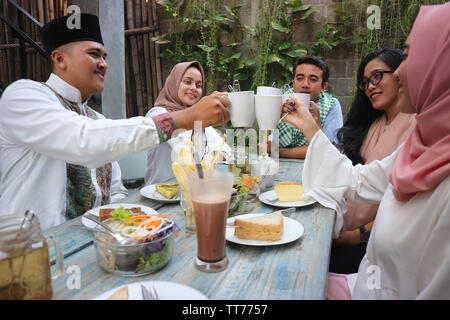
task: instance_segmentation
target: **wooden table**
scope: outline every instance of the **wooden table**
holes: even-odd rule
[[[93,237],[90,232],[76,229],[70,226],[81,223],[79,217],[44,232],[47,234],[51,233],[60,239],[63,248],[65,272],[59,279],[53,281],[53,299],[59,300],[68,299],[92,299],[106,291],[121,285],[138,281],[171,281],[181,283],[195,288],[213,300],[257,300],[272,299],[276,300],[305,299],[325,299],[330,249],[335,217],[335,212],[316,203],[306,207],[301,207],[289,217],[298,221],[304,226],[305,232],[301,238],[291,243],[277,246],[255,247],[236,244],[227,242],[227,256],[230,264],[227,269],[218,273],[205,273],[197,270],[194,265],[197,245],[195,231],[190,231],[185,228],[185,217],[179,204],[164,204],[147,199],[138,194],[121,201],[125,203],[133,203],[148,206],[168,215],[176,222],[181,229],[175,236],[175,251],[171,262],[163,269],[153,274],[137,277],[122,277],[104,271],[97,264]],[[301,176],[303,161],[283,159],[280,163],[280,170],[275,179],[275,183],[285,180],[301,182]],[[276,209],[256,201],[251,205],[250,212],[270,212]],[[76,289],[76,283],[72,281],[79,271],[80,289]],[[51,249],[52,261],[54,255]]]

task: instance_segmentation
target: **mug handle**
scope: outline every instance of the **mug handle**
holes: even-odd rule
[[[63,273],[63,267],[64,267],[63,263],[63,259],[64,259],[61,246],[59,241],[52,235],[47,235],[49,236],[45,237],[49,240],[47,241],[52,243],[55,249],[56,255],[56,273],[51,275],[51,279],[54,280],[58,279]]]

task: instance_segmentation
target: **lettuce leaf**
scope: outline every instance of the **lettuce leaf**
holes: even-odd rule
[[[132,211],[128,210],[127,211],[124,207],[120,206],[120,207],[116,209],[111,212],[111,216],[110,220],[115,221],[120,221],[123,219],[125,219],[130,217],[133,215]]]

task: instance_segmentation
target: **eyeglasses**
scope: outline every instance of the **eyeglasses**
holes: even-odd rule
[[[368,88],[370,82],[372,85],[376,85],[378,84],[382,81],[384,73],[394,73],[394,71],[390,71],[380,70],[375,72],[370,76],[371,77],[364,79],[359,85],[358,83],[358,88],[363,91],[366,91]]]

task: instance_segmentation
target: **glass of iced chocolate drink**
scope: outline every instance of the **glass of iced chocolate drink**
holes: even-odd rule
[[[197,240],[198,246],[195,264],[199,270],[207,272],[218,272],[224,270],[228,265],[228,260],[226,256],[226,242],[225,238],[226,230],[226,223],[231,195],[233,182],[233,174],[229,172],[218,170],[204,170],[204,178],[200,179],[197,172],[191,172],[188,176],[191,198],[193,204],[196,224],[197,228]]]

